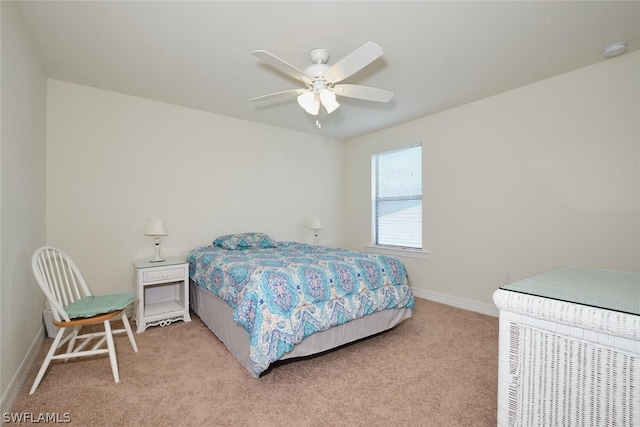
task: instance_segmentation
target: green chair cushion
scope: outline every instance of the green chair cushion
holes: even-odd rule
[[[116,294],[97,296],[90,296],[82,298],[66,306],[65,310],[71,319],[78,318],[86,318],[95,316],[101,314],[107,313],[124,309],[136,299],[136,295],[132,293],[121,293]]]

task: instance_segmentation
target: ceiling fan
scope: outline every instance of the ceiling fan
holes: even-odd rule
[[[249,101],[259,101],[276,97],[297,95],[298,104],[308,113],[312,115],[318,115],[322,104],[329,115],[341,105],[336,100],[336,95],[376,102],[389,102],[393,96],[392,91],[365,86],[348,84],[337,84],[364,68],[382,55],[383,51],[378,45],[372,42],[367,42],[332,66],[328,65],[329,52],[325,49],[315,49],[310,52],[311,65],[302,70],[263,50],[252,51],[253,55],[282,72],[304,83],[306,87],[279,92],[253,98]]]

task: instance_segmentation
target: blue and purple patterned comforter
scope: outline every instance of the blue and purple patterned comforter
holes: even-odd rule
[[[310,335],[384,309],[407,307],[413,309],[414,299],[408,283],[406,268],[399,259],[388,256],[308,245],[294,242],[279,242],[277,248],[229,250],[214,246],[206,246],[192,250],[187,257],[190,267],[190,277],[197,285],[207,289],[225,301],[234,309],[232,317],[248,331],[250,338],[250,359],[256,377],[305,338]]]

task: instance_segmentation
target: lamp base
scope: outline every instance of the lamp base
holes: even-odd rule
[[[148,261],[150,262],[161,262],[166,260],[160,256],[160,241],[159,237],[156,236],[155,241],[154,252],[154,256],[153,258]]]

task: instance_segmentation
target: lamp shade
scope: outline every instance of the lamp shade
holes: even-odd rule
[[[330,114],[337,109],[341,105],[336,101],[336,97],[335,93],[327,89],[323,89],[319,95],[320,99],[328,114]]]
[[[150,219],[145,229],[144,234],[150,236],[164,236],[168,235],[167,229],[164,220],[156,219]]]
[[[307,91],[298,96],[297,100],[300,106],[308,113],[312,115],[318,115],[320,106],[320,103],[316,96],[316,94],[312,91]]]
[[[321,223],[320,218],[313,218],[311,222],[310,229],[315,230],[320,230],[323,228]]]

